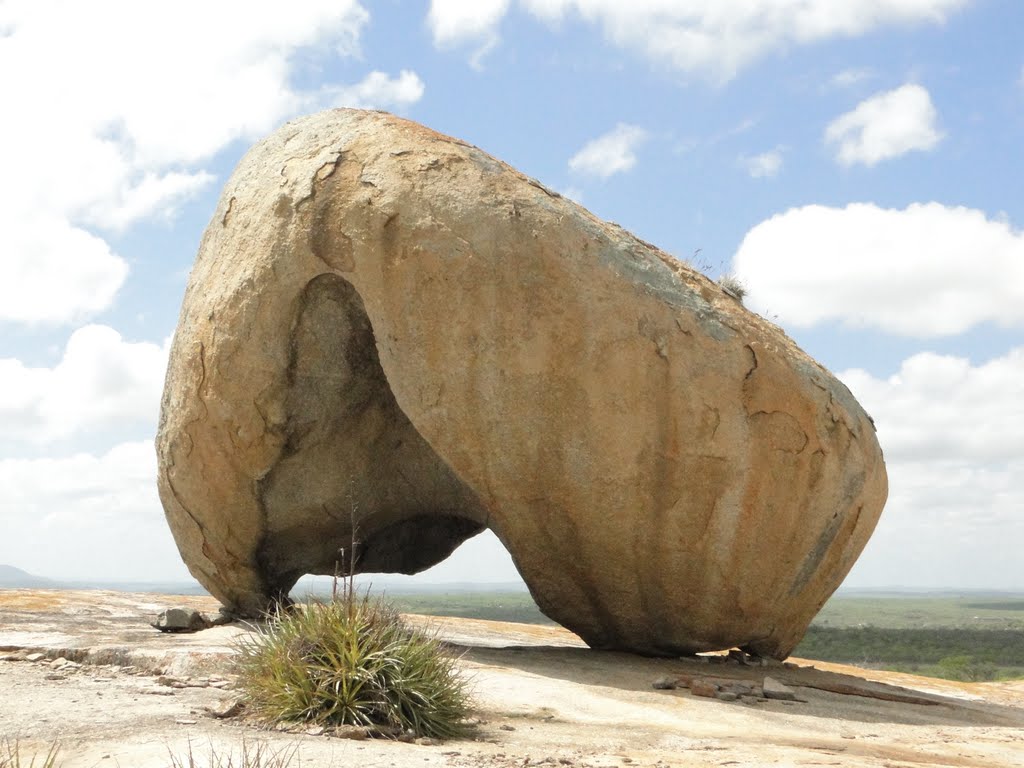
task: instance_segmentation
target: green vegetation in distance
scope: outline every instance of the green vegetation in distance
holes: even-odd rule
[[[799,657],[957,680],[1014,679],[1024,677],[1024,597],[1012,594],[940,594],[890,592],[877,594],[837,594],[823,607],[794,655]],[[400,611],[427,615],[460,617],[535,624],[555,624],[541,613],[527,591],[439,591],[389,594],[391,602]]]

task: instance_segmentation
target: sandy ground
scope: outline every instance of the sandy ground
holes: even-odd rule
[[[162,607],[185,604],[213,612],[213,600],[101,592],[60,592],[0,590],[0,659],[0,698],[0,738],[19,739],[24,758],[59,740],[64,768],[168,766],[191,746],[203,766],[211,748],[236,755],[243,741],[297,750],[292,766],[576,766],[837,766],[903,768],[923,766],[1024,767],[1024,684],[960,684],[824,664],[769,669],[692,660],[661,660],[588,650],[572,634],[555,628],[454,619],[440,621],[441,635],[464,652],[462,666],[473,682],[478,723],[471,738],[437,744],[411,744],[380,740],[362,741],[260,730],[237,718],[217,719],[208,712],[234,700],[230,667],[231,641],[245,629],[229,625],[191,635],[161,635],[146,623]],[[686,673],[758,681],[768,673],[790,684],[803,702],[726,702],[696,697],[686,690],[653,690],[653,679]],[[920,703],[882,701],[872,696],[879,693],[913,698]],[[820,690],[838,684],[867,695],[850,695]]]

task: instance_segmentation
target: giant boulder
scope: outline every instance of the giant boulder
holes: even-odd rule
[[[181,554],[195,577],[237,614],[257,614],[307,572],[418,572],[444,559],[464,540],[489,527],[507,548],[542,611],[595,646],[669,655],[738,646],[763,655],[785,657],[853,564],[873,530],[887,495],[884,464],[871,421],[844,386],[771,325],[696,271],[464,142],[383,113],[336,109],[291,122],[249,151],[228,183],[205,234],[191,275],[172,349],[157,440],[160,496]]]

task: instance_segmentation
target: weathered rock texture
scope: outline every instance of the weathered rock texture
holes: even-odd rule
[[[357,525],[356,571],[417,572],[443,559],[465,539],[489,527],[505,544],[542,610],[595,646],[667,654],[740,646],[763,655],[786,656],[848,571],[873,530],[887,494],[884,465],[871,422],[847,390],[772,325],[746,310],[705,277],[471,146],[383,113],[336,110],[293,121],[251,150],[228,182],[193,269],[171,355],[158,438],[160,494],[178,546],[192,573],[233,611],[257,613],[305,573],[331,573],[351,557],[351,521]]]

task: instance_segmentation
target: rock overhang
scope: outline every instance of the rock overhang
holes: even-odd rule
[[[331,572],[358,530],[357,568],[418,572],[487,526],[505,543],[542,610],[596,646],[668,654],[742,645],[766,655],[785,656],[857,558],[886,499],[884,463],[869,419],[844,386],[771,324],[747,311],[703,276],[469,145],[383,113],[338,110],[293,121],[250,151],[230,180],[196,259],[172,352],[158,440],[161,497],[184,559],[203,584],[237,611],[257,611],[304,572]]]

